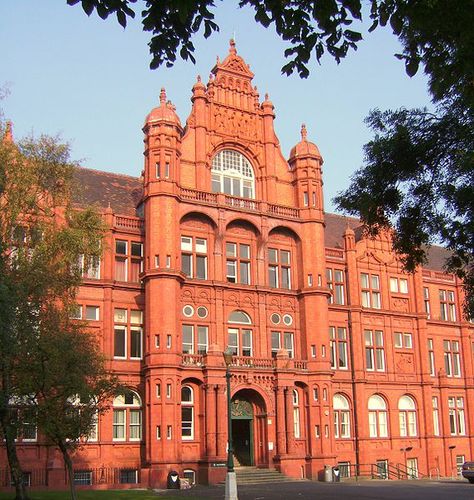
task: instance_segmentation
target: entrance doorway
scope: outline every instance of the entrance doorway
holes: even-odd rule
[[[233,441],[234,455],[239,463],[244,466],[250,466],[254,465],[253,448],[253,419],[238,419],[232,418],[232,437]]]
[[[236,462],[243,466],[251,466],[264,467],[268,466],[268,446],[266,408],[263,398],[256,391],[249,389],[242,389],[236,393],[232,399],[231,406],[232,428],[232,436],[234,455]]]

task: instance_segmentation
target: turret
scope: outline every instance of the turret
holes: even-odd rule
[[[303,124],[301,128],[301,141],[291,149],[289,161],[290,167],[294,173],[294,185],[296,189],[297,199],[297,206],[308,211],[314,217],[322,220],[324,207],[322,188],[322,174],[321,167],[323,163],[323,159],[317,146],[313,143],[307,140],[307,133],[306,126]]]
[[[163,87],[160,93],[160,104],[147,115],[143,129],[145,136],[144,140],[145,148],[144,154],[145,158],[144,182],[146,191],[149,184],[163,180],[173,181],[179,184],[179,161],[181,141],[183,130],[179,118],[176,113],[174,105],[166,99],[166,93]]]

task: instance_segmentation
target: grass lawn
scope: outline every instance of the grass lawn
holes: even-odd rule
[[[82,490],[77,492],[79,500],[105,500],[109,499],[126,500],[158,500],[160,497],[167,500],[176,500],[177,497],[171,494],[162,495],[146,490],[114,490],[100,491],[88,490],[86,491]],[[70,498],[69,491],[53,492],[47,491],[49,492],[29,492],[29,496],[30,500],[67,500]],[[0,500],[11,500],[15,497],[13,492],[11,493],[0,493]]]

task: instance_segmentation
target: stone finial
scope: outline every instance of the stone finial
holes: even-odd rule
[[[220,63],[220,58],[217,54],[216,59],[216,64],[219,65]]]
[[[11,143],[13,142],[12,123],[11,121],[7,121],[6,123],[6,127],[4,135],[4,141],[7,142]]]
[[[265,93],[265,100],[268,101],[269,99],[269,94],[267,93]]]
[[[302,124],[301,129],[301,137],[303,141],[306,141],[307,139],[307,132],[306,125],[304,124]]]
[[[231,38],[230,41],[229,53],[231,54],[235,54],[237,53],[235,45],[235,41],[234,38]]]
[[[164,87],[161,88],[160,97],[160,103],[161,105],[165,105],[166,101],[166,92]]]
[[[197,78],[197,82],[200,83],[201,83],[201,77],[198,73]]]

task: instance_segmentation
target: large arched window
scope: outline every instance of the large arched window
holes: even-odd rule
[[[137,441],[141,440],[142,434],[142,422],[141,399],[134,391],[127,391],[115,397],[113,403],[113,441],[124,441],[128,440],[133,441]],[[128,434],[127,431],[127,420],[128,422]]]
[[[228,326],[228,346],[231,350],[233,355],[240,356],[247,356],[251,357],[253,352],[252,345],[252,330],[243,326],[242,327]],[[229,316],[228,323],[239,325],[251,325],[251,319],[244,311],[234,310]]]
[[[398,405],[399,413],[399,417],[400,437],[417,436],[416,413],[416,408],[415,401],[409,396],[405,395],[400,398]]]
[[[334,434],[335,438],[350,438],[350,411],[349,402],[346,397],[341,394],[335,394],[333,397],[334,425]]]
[[[182,425],[182,440],[190,440],[194,439],[194,394],[193,390],[190,386],[186,385],[181,388],[181,403]]]
[[[377,395],[374,395],[369,398],[368,404],[369,416],[369,437],[388,437],[388,432],[387,409],[385,400],[381,396]]]
[[[222,150],[215,155],[212,162],[212,192],[220,192],[237,197],[250,198],[255,198],[255,190],[254,173],[251,164],[243,155],[236,151],[232,150]]]

